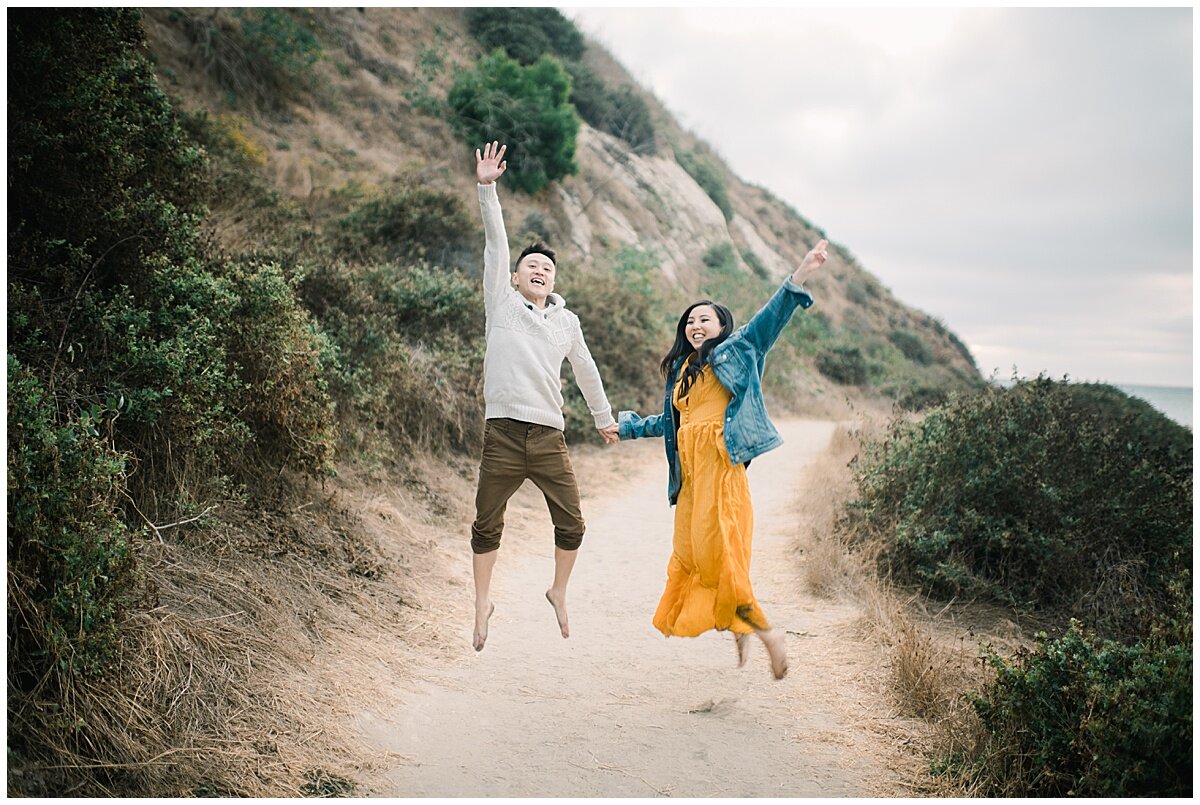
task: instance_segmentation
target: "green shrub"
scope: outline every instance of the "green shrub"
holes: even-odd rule
[[[363,263],[428,261],[441,265],[463,268],[474,267],[478,259],[479,228],[476,218],[469,214],[460,196],[442,190],[423,187],[413,181],[403,181],[383,198],[371,200],[354,209],[335,223],[331,237],[332,244],[341,257]]]
[[[509,57],[526,65],[533,64],[544,55],[553,54],[564,60],[578,61],[585,51],[584,38],[575,25],[555,8],[503,8],[479,7],[467,9],[465,13],[469,31],[489,52],[502,47]]]
[[[938,597],[973,596],[1082,617],[1107,636],[1124,637],[1144,634],[1150,623],[1170,609],[1170,586],[1191,563],[1192,460],[1190,432],[1159,414],[1148,412],[1114,389],[1103,394],[1109,404],[1101,415],[1080,402],[1098,400],[1095,390],[1040,378],[957,398],[918,422],[896,421],[885,438],[870,446],[856,473],[859,498],[850,508],[865,530],[883,541],[882,563],[887,572]]]
[[[452,124],[461,138],[474,148],[485,142],[498,141],[508,145],[506,182],[516,189],[533,194],[550,182],[576,172],[575,150],[580,120],[569,102],[570,80],[559,61],[545,56],[526,68],[498,51],[479,62],[476,69],[463,72],[457,78],[448,96]]]
[[[973,702],[988,736],[959,773],[982,784],[984,796],[1190,797],[1192,790],[1192,654],[1190,638],[1184,644],[1152,640],[1129,646],[1099,639],[1073,622],[1068,632],[1054,641],[1041,634],[1035,651],[1022,650],[1012,661],[988,654],[997,676]]]
[[[248,53],[255,58],[266,62],[292,76],[305,75],[322,56],[320,44],[313,32],[311,18],[301,22],[296,19],[296,13],[311,16],[310,12],[265,7],[248,9],[236,8],[232,10],[233,17],[238,20]]]
[[[295,289],[277,264],[246,261],[222,265],[220,281],[228,287],[228,331],[225,338],[227,354],[241,388],[233,408],[255,438],[244,448],[252,453],[250,460],[240,459],[246,466],[241,475],[251,475],[257,466],[287,467],[314,477],[333,473],[334,415],[324,376],[325,366],[335,360],[332,348],[309,315],[297,302]]]
[[[109,432],[125,401],[70,415],[62,425],[56,424],[54,405],[39,380],[10,354],[7,359],[7,444],[8,678],[10,687],[30,691],[49,674],[98,673],[109,665],[117,648],[116,625],[120,608],[134,581],[131,543],[139,534],[129,531],[119,513],[127,458],[110,448]],[[42,698],[51,698],[56,692],[48,689]]]
[[[299,312],[278,282],[204,256],[199,225],[208,188],[203,153],[187,140],[169,103],[155,83],[137,13],[118,9],[17,12],[10,17],[10,44],[14,49],[14,91],[10,95],[10,255],[9,296],[24,312],[10,323],[10,348],[43,381],[60,414],[121,398],[127,402],[113,437],[118,448],[137,457],[139,470],[131,481],[135,499],[144,491],[169,511],[147,510],[148,517],[170,516],[171,500],[184,505],[224,489],[223,476],[235,466],[245,467],[243,448],[268,436],[252,429],[276,419],[289,421],[296,453],[278,453],[282,462],[310,470],[325,464],[307,451],[323,440],[315,401],[265,417],[252,398],[249,382],[304,371],[288,363],[311,348],[295,326]],[[246,335],[258,328],[273,335],[246,349]],[[248,315],[277,316],[287,307],[286,322],[252,321]],[[228,148],[253,162],[252,148]],[[273,301],[260,307],[254,296],[261,291]],[[222,141],[235,142],[236,129],[225,129]],[[297,433],[301,421],[314,430]]]
[[[445,116],[441,100],[430,92],[433,83],[443,72],[445,65],[445,34],[440,25],[435,27],[435,41],[433,45],[422,46],[417,62],[417,74],[403,93],[406,100],[418,111],[429,116],[440,117]]]
[[[631,86],[622,85],[611,92],[612,106],[613,112],[607,123],[605,130],[629,144],[637,154],[654,155],[657,151],[655,129],[648,106],[640,95],[636,93]]]
[[[713,201],[721,211],[726,221],[732,220],[733,214],[733,209],[725,187],[724,181],[712,163],[694,152],[679,150],[675,154],[676,160]]]
[[[928,366],[932,361],[932,353],[924,341],[914,334],[906,330],[894,329],[888,335],[889,341],[899,349],[908,360],[921,366]]]
[[[702,257],[702,262],[711,274],[727,277],[734,275],[737,271],[737,259],[732,244],[727,241],[722,241],[709,248]]]
[[[873,307],[875,301],[881,298],[881,290],[879,284],[874,278],[864,272],[859,271],[852,274],[846,281],[846,298],[857,306],[868,308]]]
[[[613,100],[607,87],[599,76],[588,67],[577,61],[565,61],[564,66],[571,78],[571,86],[570,101],[582,119],[594,128],[604,131],[608,131],[608,122],[614,117]]]
[[[205,211],[202,201],[207,192],[201,151],[185,139],[148,61],[140,54],[145,45],[138,12],[130,9],[14,9],[8,18],[10,54],[8,204],[10,281],[57,289],[72,297],[83,286],[126,284],[136,289],[145,272],[130,271],[144,255],[163,255],[174,261],[192,255],[196,225]]]
[[[314,65],[324,56],[315,32],[311,12],[299,9],[253,8],[227,11],[219,9],[202,15],[185,10],[172,10],[169,19],[178,26],[192,44],[192,59],[198,68],[208,72],[234,103],[245,101],[260,109],[279,110],[287,100],[298,99],[300,89],[312,89],[315,84]]]
[[[601,375],[614,415],[621,409],[651,411],[662,404],[662,381],[657,368],[669,344],[676,311],[664,310],[660,296],[654,289],[650,278],[660,272],[658,257],[653,253],[626,246],[605,255],[597,264],[597,270],[585,272],[563,271],[557,287],[579,319],[584,335]],[[568,382],[564,391],[568,439],[599,442],[594,421],[573,379],[573,374],[568,374]]]
[[[610,91],[593,71],[578,62],[566,62],[565,66],[572,79],[570,100],[583,120],[594,128],[622,139],[638,154],[655,154],[657,149],[654,125],[646,102],[631,87],[622,86]]]
[[[816,367],[821,374],[837,383],[844,385],[862,386],[868,382],[868,368],[866,359],[859,347],[845,346],[830,346],[820,350],[816,357]]]
[[[411,447],[474,449],[481,443],[482,427],[483,300],[480,286],[459,274],[421,265],[403,267],[385,266],[332,265],[312,270],[302,281],[302,295],[337,352],[329,371],[330,392],[337,403],[342,440],[367,457],[392,458]]]
[[[740,253],[744,262],[762,279],[769,279],[769,273],[766,267],[756,253],[751,249],[747,247],[742,249]]]
[[[950,393],[944,386],[914,385],[900,394],[897,400],[897,405],[901,410],[913,412],[922,411],[944,405],[949,401]]]
[[[939,319],[930,319],[930,322],[937,334],[945,336],[952,346],[964,359],[973,370],[978,371],[976,363],[974,358],[965,344]]]

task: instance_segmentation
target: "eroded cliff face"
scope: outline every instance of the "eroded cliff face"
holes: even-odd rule
[[[308,87],[298,88],[268,114],[233,101],[204,67],[194,40],[185,35],[176,11],[147,9],[145,25],[162,84],[183,107],[233,118],[261,161],[263,174],[277,191],[300,202],[318,229],[338,196],[376,192],[398,175],[474,198],[473,148],[457,139],[448,122],[422,106],[421,98],[445,98],[456,71],[472,67],[482,48],[468,33],[462,8],[314,10],[309,18],[324,51]],[[700,287],[705,255],[721,243],[731,244],[737,271],[780,281],[825,233],[766,189],[743,182],[703,143],[690,134],[600,46],[590,41],[583,62],[610,86],[633,85],[649,106],[656,130],[656,154],[637,153],[624,141],[583,124],[577,142],[578,173],[551,184],[533,196],[507,191],[503,198],[510,236],[521,236],[525,221],[537,219],[570,264],[602,270],[613,249],[629,245],[654,255],[665,281],[693,297]],[[962,387],[980,379],[966,347],[938,321],[899,302],[837,242],[827,268],[813,286],[824,321],[846,343],[862,343],[864,351],[886,352],[897,331],[911,333],[928,347],[928,355],[905,383]],[[733,213],[730,220],[678,162],[676,153],[702,153],[722,178]],[[896,397],[895,389],[847,389],[820,375],[810,354],[807,384],[817,393]],[[241,247],[254,240],[254,231],[243,222],[229,221],[215,228]],[[192,9],[185,13],[210,15],[213,11]]]
[[[723,213],[669,153],[644,157],[633,153],[622,141],[585,126],[579,138],[578,158],[580,173],[557,186],[565,228],[586,259],[591,257],[594,245],[606,242],[656,251],[668,279],[693,287],[704,252],[729,236]]]

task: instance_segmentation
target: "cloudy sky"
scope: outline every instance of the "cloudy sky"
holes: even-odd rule
[[[1192,144],[1192,9],[745,9],[697,8],[564,8],[584,32],[602,43],[692,131],[710,143],[741,178],[772,190],[844,246],[904,302],[940,318],[969,345],[984,375],[1036,375],[1152,385],[1192,386]]]

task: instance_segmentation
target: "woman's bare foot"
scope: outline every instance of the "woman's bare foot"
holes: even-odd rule
[[[750,634],[746,633],[736,633],[734,634],[738,660],[738,667],[744,667],[748,659],[750,643]]]
[[[494,604],[490,604],[490,608],[486,614],[481,616],[479,611],[476,612],[475,629],[473,639],[473,643],[474,649],[478,652],[484,648],[488,635],[488,624],[491,616],[495,610]]]
[[[741,668],[745,666],[746,660],[750,660],[750,635],[740,635],[737,633],[732,638],[738,643],[738,667]]]
[[[557,594],[551,589],[546,592],[545,596],[554,609],[557,621],[559,627],[563,638],[569,638],[569,630],[567,612],[565,604],[565,596]]]
[[[767,650],[770,660],[772,673],[776,679],[782,679],[786,676],[788,669],[788,663],[786,653],[786,642],[784,636],[777,630],[773,629],[768,631],[761,631],[757,633]]]

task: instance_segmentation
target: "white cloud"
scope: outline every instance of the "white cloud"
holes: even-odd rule
[[[742,178],[770,189],[842,243],[905,302],[942,318],[968,342],[991,354],[1009,353],[1030,363],[1054,362],[1075,376],[1107,366],[1110,379],[1183,386],[1191,383],[1192,148],[1191,9],[745,9],[568,9],[692,129],[710,142]],[[1138,333],[1138,348],[1097,354],[1098,333],[1112,332],[1114,316]]]

